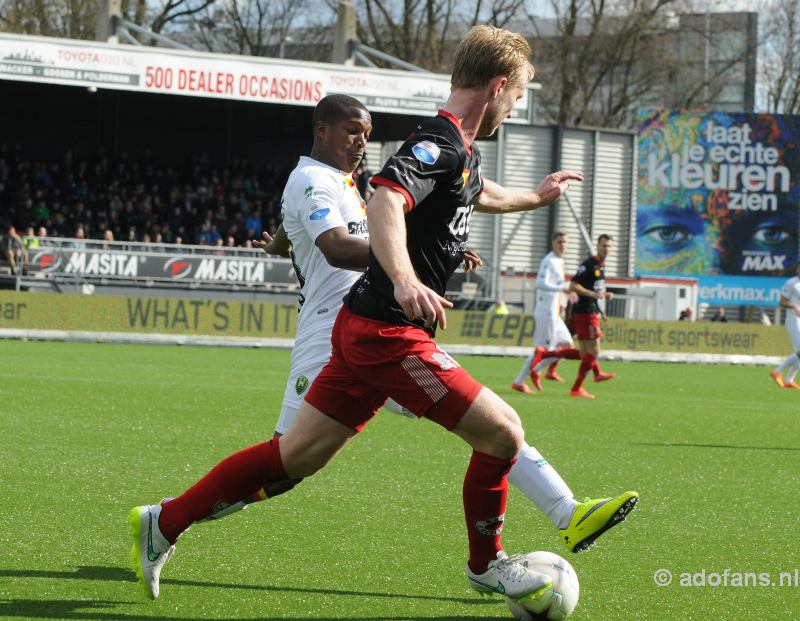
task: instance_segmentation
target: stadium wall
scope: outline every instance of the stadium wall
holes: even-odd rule
[[[0,292],[0,337],[69,340],[158,342],[291,347],[296,330],[297,312],[295,304],[236,300],[125,296],[95,296],[59,294]],[[686,360],[717,362],[770,362],[773,357],[791,353],[783,327],[743,324],[642,321],[609,318],[604,325],[604,344],[607,356],[625,359]],[[499,315],[487,312],[448,310],[448,330],[439,332],[437,340],[452,352],[504,355],[518,355],[529,352],[534,326],[533,316],[520,314]]]

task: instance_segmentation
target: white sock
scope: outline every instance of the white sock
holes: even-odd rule
[[[526,359],[518,375],[514,381],[515,384],[523,384],[530,372],[530,366],[533,360],[534,354],[535,353],[531,353]]]
[[[779,373],[783,373],[789,367],[800,363],[800,358],[796,352],[786,357],[782,362],[775,370],[775,371]]]
[[[784,378],[784,383],[787,384],[794,382],[797,372],[800,367],[800,363],[794,365],[789,368],[787,373]]]
[[[558,473],[536,449],[525,443],[509,473],[508,480],[545,514],[557,528],[562,529],[567,527],[574,512],[577,502],[568,486]]]
[[[557,361],[559,359],[556,357],[550,357],[544,359],[537,365],[535,369],[537,372],[541,372],[545,367],[549,367],[549,365]]]

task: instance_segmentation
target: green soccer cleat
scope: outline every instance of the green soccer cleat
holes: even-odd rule
[[[598,537],[614,526],[625,520],[627,515],[635,508],[639,500],[638,492],[629,491],[615,498],[588,499],[578,504],[567,528],[559,530],[563,541],[569,550],[575,553],[587,550],[595,541]]]

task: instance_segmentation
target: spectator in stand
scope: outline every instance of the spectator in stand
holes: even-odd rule
[[[679,317],[679,321],[691,321],[692,317],[692,312],[691,308],[686,308],[685,310],[680,312]]]
[[[728,320],[726,315],[726,311],[724,307],[719,307],[714,314],[711,319],[712,322],[727,322]]]
[[[86,248],[86,244],[84,240],[86,239],[85,230],[82,226],[78,226],[75,231],[73,236],[77,241],[73,242],[73,247],[79,250],[83,250]]]
[[[12,271],[12,274],[17,274],[17,270],[22,268],[20,264],[24,259],[24,250],[23,241],[12,224],[7,229],[7,234],[4,240],[4,256]]]
[[[112,157],[101,150],[91,154],[76,148],[66,150],[61,156],[48,159],[32,159],[20,147],[14,148],[0,143],[0,210],[8,226],[46,226],[55,237],[70,237],[78,226],[82,226],[86,237],[102,238],[108,229],[116,239],[135,241],[147,233],[152,237],[161,232],[165,242],[170,243],[177,237],[187,240],[196,240],[201,232],[209,233],[213,244],[218,233],[225,240],[230,234],[240,244],[259,235],[262,230],[275,230],[279,222],[280,207],[278,201],[289,167],[282,169],[270,164],[255,167],[242,158],[235,158],[225,167],[214,167],[206,155],[196,156],[182,172],[168,162],[158,162],[149,149],[138,155],[123,153]]]

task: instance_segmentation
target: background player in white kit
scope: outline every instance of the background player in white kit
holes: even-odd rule
[[[536,304],[534,310],[535,323],[533,340],[534,350],[526,359],[512,386],[513,390],[529,394],[532,392],[525,382],[528,375],[536,388],[542,390],[541,371],[545,366],[552,365],[546,377],[558,381],[563,381],[555,371],[555,366],[561,358],[576,359],[580,358],[578,350],[574,349],[572,337],[560,314],[561,310],[561,293],[566,294],[574,303],[578,296],[570,291],[569,284],[565,279],[564,264],[563,258],[568,248],[568,238],[566,233],[557,230],[551,238],[552,251],[543,258],[537,275],[536,286]],[[552,350],[559,350],[557,356],[546,356],[545,352],[552,353]]]
[[[796,269],[796,276],[790,279],[783,285],[780,298],[780,306],[787,309],[785,323],[786,330],[789,334],[794,352],[785,358],[780,365],[770,372],[771,378],[781,387],[800,389],[800,385],[796,384],[794,379],[800,365],[800,263]]]

